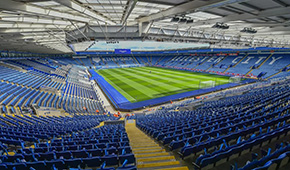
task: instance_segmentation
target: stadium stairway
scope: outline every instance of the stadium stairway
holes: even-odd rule
[[[151,54],[150,58],[150,62],[152,66],[153,64],[153,58]]]
[[[113,58],[115,57],[112,57],[113,62],[117,64],[117,66],[120,66],[118,62]]]
[[[144,58],[141,56],[136,56],[136,59],[142,64],[146,64],[145,58]]]
[[[141,64],[139,62],[133,54],[132,53],[132,57],[136,62],[136,64]]]
[[[248,57],[249,54],[246,54],[245,56],[234,65],[232,66],[235,67],[240,63],[247,57]],[[231,68],[233,67],[229,67],[224,71],[222,72],[225,73]]]
[[[178,56],[177,54],[176,56],[167,58],[164,62],[163,65],[165,65],[171,61],[177,58]]]
[[[102,56],[99,56],[101,60],[104,65],[107,65],[104,60]]]
[[[90,62],[92,65],[94,69],[96,69],[95,64],[93,62],[92,57],[89,57]]]
[[[149,57],[146,55],[147,60],[150,65],[152,65],[152,64]]]
[[[200,65],[204,64],[205,63],[213,57],[209,57],[207,58],[203,61],[201,62],[203,63],[198,64],[192,68],[194,69]]]
[[[266,80],[267,80],[283,72],[282,70],[284,69],[282,67],[279,71],[267,77]],[[289,64],[285,67],[290,67],[290,64]],[[272,56],[271,54],[270,56]],[[288,70],[288,72],[289,72],[289,71]]]
[[[161,57],[156,61],[155,65],[159,65],[160,62],[165,58],[167,57],[163,56]]]
[[[181,165],[179,161],[176,160],[174,156],[170,155],[170,153],[165,151],[166,150],[161,147],[152,139],[136,127],[135,120],[128,120],[133,122],[127,122],[125,128],[128,135],[128,136],[132,150],[136,158],[136,164],[138,169],[147,170],[155,169],[156,170],[188,170],[188,167],[184,166]]]
[[[214,64],[216,65],[220,64],[222,61],[226,59],[229,55],[225,55],[227,56],[224,56],[221,60]],[[207,70],[206,68],[206,71],[210,70],[213,66],[212,64]]]
[[[79,59],[81,63],[84,67],[88,67],[81,59],[80,57]]]
[[[251,68],[245,75],[249,75],[254,69],[253,70],[253,65]]]
[[[281,69],[280,71],[273,74],[266,78],[266,80],[267,80],[281,73],[282,73]],[[286,72],[290,72],[290,71],[288,71]]]
[[[263,64],[264,66],[264,62],[265,63],[272,57],[274,53],[272,53],[256,68],[259,69]]]
[[[185,65],[184,66],[186,69],[187,67],[188,66],[192,64],[192,63],[193,62],[189,62]],[[196,66],[195,65],[195,67],[196,67]]]
[[[78,61],[76,60],[78,59],[72,58],[78,65],[83,65]]]

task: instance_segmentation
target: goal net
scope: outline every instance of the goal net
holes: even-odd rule
[[[200,83],[200,87],[199,88],[203,89],[215,87],[216,83],[215,81],[201,81]]]
[[[240,83],[241,81],[241,77],[237,76],[233,76],[235,77],[230,77],[229,82],[230,83]]]

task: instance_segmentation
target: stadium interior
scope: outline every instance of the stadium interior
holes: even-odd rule
[[[0,0],[0,170],[192,170],[290,170],[290,0]]]

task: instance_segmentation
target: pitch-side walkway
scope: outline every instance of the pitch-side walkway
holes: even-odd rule
[[[176,161],[175,157],[168,152],[167,152],[161,147],[152,139],[136,127],[135,120],[128,120],[125,127],[126,129],[132,150],[136,158],[136,162],[137,166],[138,169],[147,170],[153,170],[151,169],[158,170],[188,170],[187,166],[182,166],[179,161]]]

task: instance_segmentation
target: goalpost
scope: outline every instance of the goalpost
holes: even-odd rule
[[[241,77],[239,76],[233,76],[235,77],[230,77],[229,82],[230,83],[240,83],[241,81]]]
[[[211,88],[216,86],[216,82],[214,81],[201,81],[199,85],[199,88],[202,89]]]

